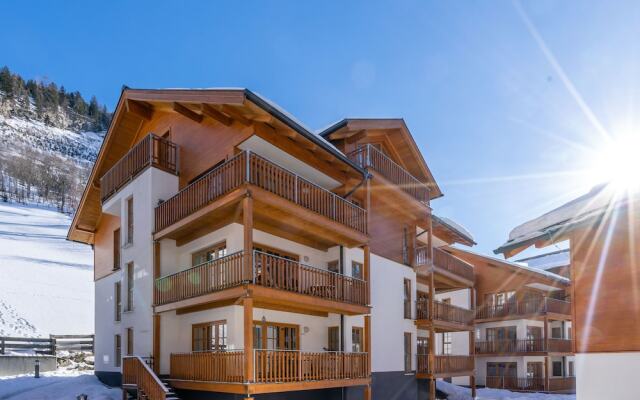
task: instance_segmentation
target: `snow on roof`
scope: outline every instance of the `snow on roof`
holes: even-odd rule
[[[474,238],[470,231],[460,224],[446,217],[438,216],[433,216],[441,221],[442,223],[446,225],[451,229],[455,230],[458,234],[464,237],[475,244],[476,243]]]
[[[591,222],[599,218],[612,209],[626,204],[636,199],[640,199],[640,194],[622,195],[607,184],[594,187],[590,192],[571,201],[539,217],[517,226],[510,232],[508,241],[493,252],[497,253],[505,253],[513,249],[529,245],[543,238],[552,239],[555,235],[566,231],[582,224]]]
[[[521,262],[515,262],[483,254],[466,249],[455,248],[455,251],[459,251],[464,252],[483,258],[493,261],[508,265],[512,267],[524,270],[538,274],[544,276],[553,280],[568,284],[570,283],[570,279],[554,273],[541,269],[530,266],[525,263]]]
[[[570,249],[564,249],[562,250],[556,251],[532,257],[530,257],[518,260],[515,262],[524,263],[528,265],[528,266],[544,270],[547,270],[553,268],[566,266],[570,265]]]

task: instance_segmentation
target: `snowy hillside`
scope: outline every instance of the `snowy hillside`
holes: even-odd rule
[[[89,246],[65,241],[66,233],[71,220],[69,216],[57,212],[51,209],[0,202],[0,336],[46,336],[50,334],[93,334],[94,326],[92,252]]]

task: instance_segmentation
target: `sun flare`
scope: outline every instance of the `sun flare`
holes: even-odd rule
[[[640,190],[640,134],[635,134],[618,138],[609,142],[599,153],[595,158],[593,171],[594,177],[599,183],[607,182],[612,184],[616,190],[634,192]]]

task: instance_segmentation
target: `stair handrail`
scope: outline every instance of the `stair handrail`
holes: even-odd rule
[[[139,356],[127,356],[123,359],[135,359],[143,367],[145,372],[154,380],[160,390],[164,395],[159,399],[149,399],[152,400],[165,400],[170,391],[166,386],[159,378],[146,362]],[[135,382],[139,389],[140,387],[139,382]],[[124,369],[124,362],[123,367]],[[149,393],[146,394],[149,395]]]

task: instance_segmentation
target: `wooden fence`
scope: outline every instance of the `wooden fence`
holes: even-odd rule
[[[49,338],[2,337],[0,337],[0,354],[6,354],[10,352],[23,352],[32,351],[36,353],[55,355],[57,351],[64,351],[77,352],[84,351],[94,353],[94,335],[50,335]]]

